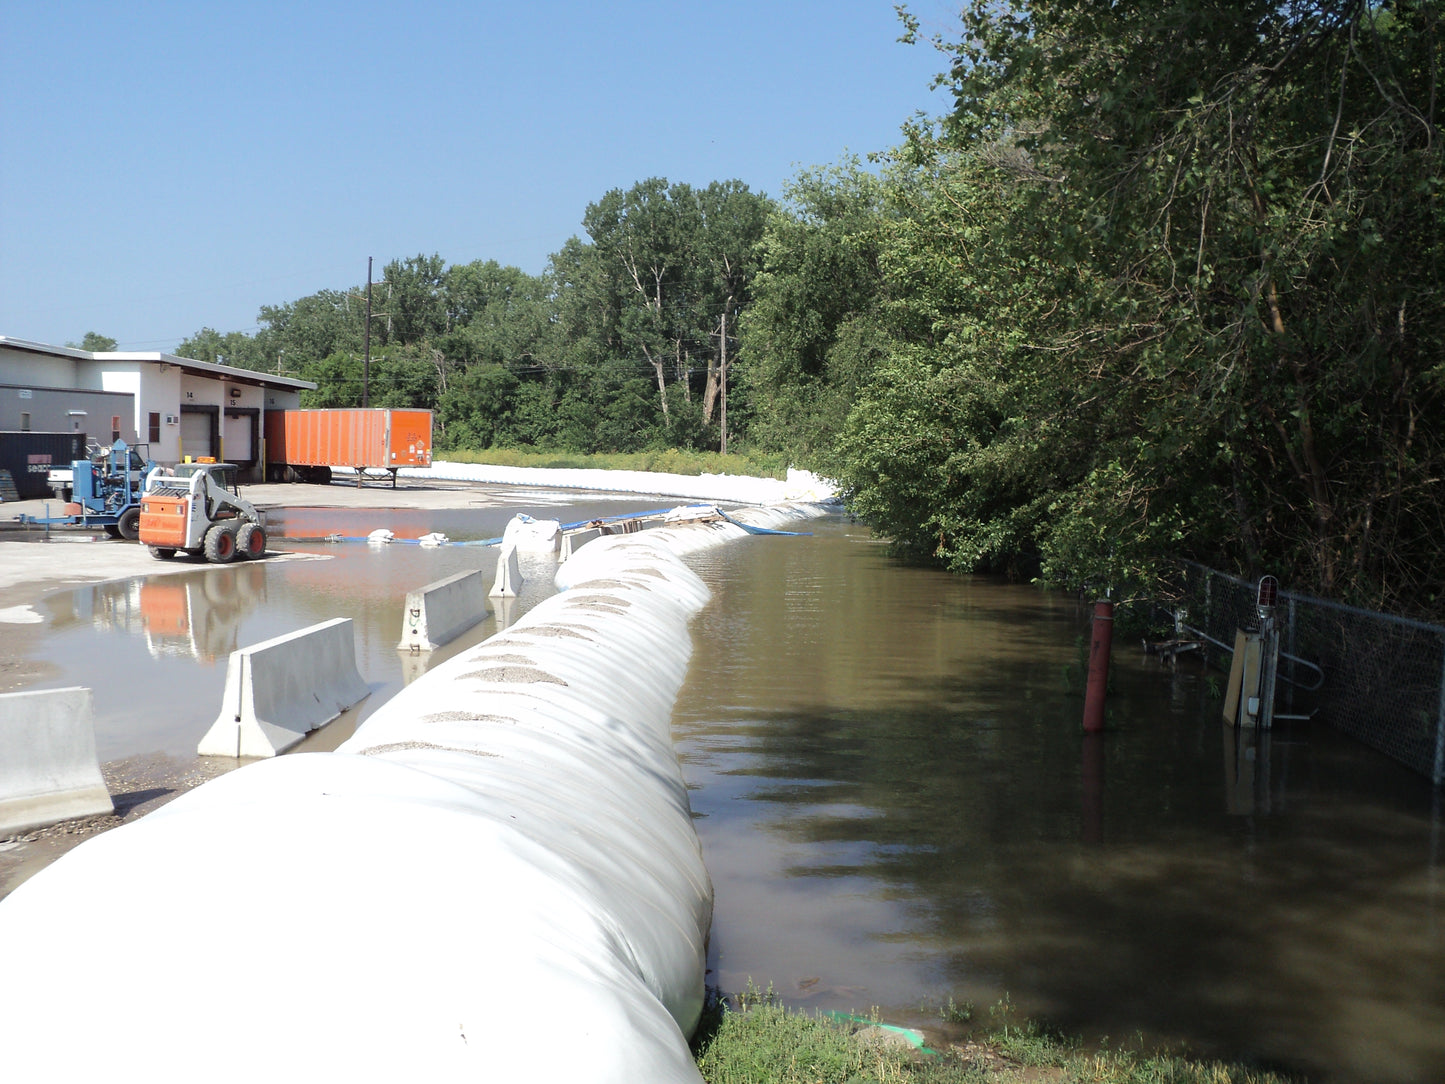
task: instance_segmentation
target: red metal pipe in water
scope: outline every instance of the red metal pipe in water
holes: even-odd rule
[[[1104,760],[1103,735],[1096,733],[1086,733],[1082,740],[1082,829],[1081,838],[1084,843],[1094,844],[1103,843],[1104,801]]]
[[[1095,603],[1093,619],[1087,683],[1086,688],[1083,726],[1085,733],[1096,733],[1103,730],[1105,701],[1107,689],[1114,606],[1113,601],[1101,600]]]

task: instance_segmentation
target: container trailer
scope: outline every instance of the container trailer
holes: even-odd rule
[[[393,487],[400,467],[430,467],[432,451],[432,411],[379,408],[369,409],[341,409],[285,410],[266,415],[266,477],[268,481],[296,481],[329,484],[334,467],[356,469],[360,486],[365,470],[385,470],[391,472]]]

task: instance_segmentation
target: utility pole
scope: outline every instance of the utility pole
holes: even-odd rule
[[[727,390],[728,386],[727,371],[727,335],[726,324],[727,310],[725,306],[722,316],[721,324],[719,373],[721,382],[720,417],[721,438],[720,445],[720,454],[726,455],[728,447],[727,412]]]
[[[373,257],[368,256],[368,265],[366,300],[366,315],[364,331],[363,401],[363,408],[369,407],[369,371],[370,349],[370,324],[372,312],[372,271]]]

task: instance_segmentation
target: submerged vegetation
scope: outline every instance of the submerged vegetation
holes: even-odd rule
[[[575,454],[757,449],[841,479],[855,507],[903,553],[958,571],[995,571],[1076,587],[1152,583],[1177,556],[1250,576],[1268,570],[1294,590],[1435,618],[1445,613],[1445,362],[1445,232],[1438,206],[1445,166],[1437,116],[1442,27],[1435,0],[1152,0],[1106,7],[1084,0],[968,0],[956,35],[936,37],[953,106],[943,117],[907,121],[893,151],[800,173],[776,201],[733,179],[699,187],[653,178],[602,194],[540,276],[485,261],[448,266],[438,254],[390,261],[375,289],[369,366],[364,362],[365,293],[358,285],[263,308],[255,336],[204,330],[177,348],[188,356],[295,374],[319,384],[303,405],[431,407],[441,451],[551,448]],[[919,24],[903,10],[903,39],[916,43]]]
[[[1014,1082],[1088,1081],[1092,1084],[1286,1084],[1297,1079],[1257,1068],[1127,1048],[1089,1049],[1032,1022],[1018,1020],[1006,1000],[991,1008],[975,1028],[933,1048],[916,1049],[867,1022],[849,1024],[783,1007],[769,992],[751,987],[728,1001],[712,1001],[693,1045],[697,1064],[707,1084],[1010,1084]],[[962,1024],[951,1001],[955,1016],[940,1010],[945,1023]]]

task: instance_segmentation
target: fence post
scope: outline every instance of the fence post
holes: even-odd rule
[[[1292,713],[1294,709],[1295,686],[1298,680],[1297,667],[1293,657],[1298,657],[1296,630],[1296,603],[1294,597],[1289,597],[1287,601],[1288,610],[1287,627],[1288,631],[1286,653],[1292,657],[1287,660],[1288,671],[1287,676],[1286,699],[1286,707]]]
[[[1438,695],[1436,743],[1432,781],[1435,787],[1439,788],[1445,780],[1445,637],[1442,637],[1442,671]]]
[[[1097,733],[1103,730],[1104,708],[1107,689],[1114,605],[1111,601],[1101,600],[1095,602],[1092,630],[1083,724],[1086,733]]]

